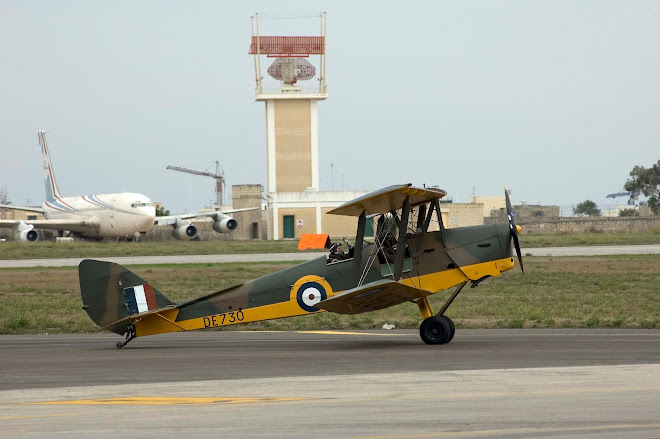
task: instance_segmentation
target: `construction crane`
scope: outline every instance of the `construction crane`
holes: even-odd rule
[[[216,189],[215,187],[216,197],[215,203],[217,206],[221,206],[224,204],[223,195],[223,187],[225,183],[224,178],[224,172],[220,165],[218,161],[215,161],[215,172],[204,171],[200,171],[177,166],[168,165],[166,169],[169,169],[190,174],[211,177],[215,179],[216,183]]]
[[[632,191],[625,191],[616,193],[612,193],[607,195],[606,198],[615,198],[625,196],[629,197],[627,204],[630,205],[634,205],[636,200],[638,200],[640,194],[640,190],[636,190]]]

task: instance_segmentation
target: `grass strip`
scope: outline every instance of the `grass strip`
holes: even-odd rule
[[[584,257],[529,257],[525,259],[526,274],[522,275],[517,268],[498,278],[489,279],[473,289],[466,288],[454,302],[447,314],[455,320],[458,328],[542,328],[579,327],[660,328],[660,255],[633,255],[628,256]],[[0,334],[73,333],[87,333],[100,331],[82,310],[77,271],[75,267],[60,268],[0,269]],[[229,264],[204,264],[132,266],[132,270],[149,281],[173,301],[180,302],[231,286],[286,267],[289,263],[233,263]],[[420,316],[416,304],[407,303],[389,309],[352,316],[324,313],[236,326],[232,329],[277,330],[337,329],[378,329],[385,323],[393,324],[398,328],[419,328]],[[429,297],[433,308],[438,310],[451,292],[445,291]]]

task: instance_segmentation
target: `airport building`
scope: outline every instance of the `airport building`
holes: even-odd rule
[[[476,204],[483,204],[483,217],[487,217],[491,215],[491,210],[496,210],[505,209],[506,205],[505,198],[504,196],[473,196],[469,198],[469,203]]]
[[[7,220],[16,220],[33,221],[46,219],[42,213],[24,210],[8,209],[0,208],[0,219]],[[36,208],[40,208],[40,206],[35,206]]]

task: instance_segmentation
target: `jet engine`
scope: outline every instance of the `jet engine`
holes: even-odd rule
[[[187,220],[182,220],[178,218],[174,225],[174,229],[172,232],[172,236],[179,240],[189,240],[194,239],[197,235],[197,228],[192,225],[191,221]]]
[[[214,220],[212,228],[219,233],[228,233],[234,231],[238,225],[237,221],[233,218],[218,212],[213,216]]]
[[[14,237],[16,241],[23,242],[34,242],[38,240],[38,234],[36,230],[34,230],[34,226],[24,223],[22,220],[18,225],[17,229],[16,229]]]

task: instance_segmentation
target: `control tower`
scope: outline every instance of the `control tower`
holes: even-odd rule
[[[327,98],[327,89],[325,79],[325,36],[326,16],[323,12],[320,16],[320,36],[263,36],[259,34],[259,15],[252,16],[252,34],[249,52],[254,57],[255,79],[256,83],[255,100],[265,102],[266,114],[267,180],[268,192],[302,192],[306,190],[319,190],[318,102]],[[270,63],[266,73],[274,80],[264,85],[261,67],[262,60]],[[310,57],[318,58],[317,67],[309,61]],[[317,83],[305,83],[315,78]]]
[[[365,195],[367,191],[320,191],[319,183],[318,102],[327,99],[325,71],[326,37],[326,14],[285,18],[320,18],[320,35],[290,36],[261,35],[259,31],[259,13],[252,17],[252,34],[249,52],[254,58],[255,79],[256,83],[255,100],[264,102],[266,111],[268,230],[268,239],[299,239],[303,233],[327,233],[334,237],[351,236],[355,231],[358,219],[346,218],[339,220],[325,213],[352,199]],[[268,63],[266,80],[262,75],[262,62]]]

